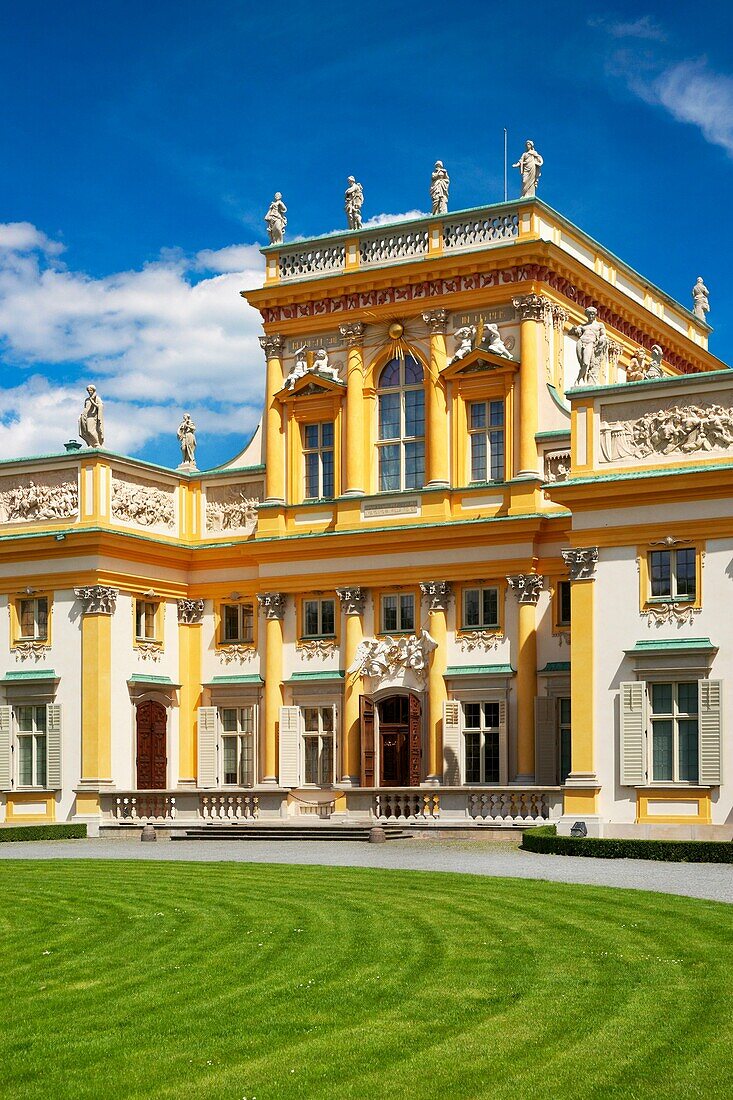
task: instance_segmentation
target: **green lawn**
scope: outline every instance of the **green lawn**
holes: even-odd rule
[[[1,862],[0,1096],[16,1099],[199,1098],[206,1100],[317,1098],[526,1100],[621,1097],[708,1098],[730,1095],[733,1066],[731,906],[658,895],[524,881],[406,872],[259,865],[74,861]]]

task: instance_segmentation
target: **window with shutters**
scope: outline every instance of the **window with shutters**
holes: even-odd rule
[[[647,685],[648,689],[651,731],[650,746],[649,774],[652,782],[680,782],[697,783],[699,779],[699,694],[698,681],[682,682],[652,682]]]
[[[336,708],[332,705],[325,706],[305,706],[301,708],[302,720],[302,750],[303,766],[301,772],[304,784],[318,786],[331,786],[334,780],[335,743],[336,735]]]
[[[256,773],[255,761],[256,743],[255,704],[251,704],[241,707],[219,707],[219,719],[221,742],[221,776],[223,785],[230,786],[249,787],[254,786]]]
[[[386,634],[405,633],[413,633],[416,629],[416,594],[412,592],[383,593],[380,598],[380,633]]]
[[[464,780],[466,784],[498,784],[500,780],[500,703],[496,701],[486,702],[472,701],[463,703],[464,769]]]
[[[334,494],[334,421],[325,422],[304,424],[302,428],[303,434],[304,478],[304,496],[306,500],[332,498]]]
[[[45,705],[19,705],[14,707],[16,762],[16,782],[19,787],[34,787],[45,788],[47,780],[47,711]]]
[[[219,630],[219,644],[224,645],[241,644],[248,645],[253,644],[255,623],[254,604],[250,601],[243,601],[234,603],[222,603],[219,608],[220,625]]]
[[[302,600],[301,638],[332,638],[336,636],[336,625],[335,602],[334,598],[308,598]]]

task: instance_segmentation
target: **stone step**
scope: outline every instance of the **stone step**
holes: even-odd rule
[[[224,824],[196,826],[171,835],[171,840],[264,840],[273,841],[296,840],[319,841],[369,841],[371,826],[326,825],[328,824],[295,825],[274,823],[270,825],[258,825]],[[412,834],[398,827],[388,826],[383,828],[385,839],[408,839]]]

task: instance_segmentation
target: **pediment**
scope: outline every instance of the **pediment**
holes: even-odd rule
[[[519,362],[499,356],[479,347],[472,351],[463,358],[446,366],[441,372],[441,377],[447,380],[476,373],[503,370],[509,370],[516,371],[519,367]]]
[[[281,389],[276,396],[282,401],[289,401],[299,397],[324,396],[336,396],[341,397],[345,391],[345,384],[319,372],[310,371],[305,375],[296,381],[292,388],[286,386]]]

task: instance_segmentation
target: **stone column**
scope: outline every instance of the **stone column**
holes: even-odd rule
[[[278,334],[267,334],[260,337],[260,344],[265,352],[267,361],[265,415],[265,428],[266,502],[280,504],[285,502],[285,463],[282,407],[274,396],[284,385],[282,359],[283,337]]]
[[[594,593],[595,570],[598,557],[598,546],[563,550],[562,554],[569,571],[571,584],[571,695],[572,717],[571,750],[571,771],[567,779],[564,794],[564,816],[576,819],[596,816],[599,785],[595,771],[594,752],[594,652],[595,648],[594,627]]]
[[[366,492],[366,478],[364,468],[364,397],[363,393],[364,377],[362,341],[364,326],[361,322],[354,322],[340,326],[340,334],[345,338],[348,348],[347,373],[346,412],[342,445],[345,456],[345,479],[344,495],[359,496]]]
[[[98,815],[100,811],[99,787],[112,787],[111,743],[112,731],[111,665],[111,627],[118,594],[118,589],[99,585],[74,588],[75,594],[82,606],[81,653],[81,774],[79,786],[90,791],[76,796],[76,816]]]
[[[536,607],[544,580],[543,576],[533,573],[506,576],[510,587],[514,592],[519,605],[518,624],[517,679],[517,770],[516,781],[522,783],[534,782],[535,764],[535,725],[534,714],[537,685]]]
[[[448,436],[448,419],[445,386],[439,375],[447,361],[445,337],[448,314],[446,309],[436,309],[423,314],[423,319],[430,332],[430,368],[426,396],[426,423],[427,459],[426,474],[428,487],[441,487],[449,485]]]
[[[447,627],[446,614],[451,592],[451,583],[446,581],[433,581],[420,584],[421,593],[428,600],[429,618],[429,632],[436,644],[431,661],[428,680],[428,768],[427,783],[436,786],[441,783],[443,774],[442,759],[442,738],[443,704],[447,697],[445,674],[447,667]]]
[[[513,305],[518,310],[521,324],[520,331],[519,424],[519,477],[539,478],[537,446],[535,436],[538,429],[538,393],[543,371],[542,361],[544,328],[550,308],[549,299],[534,293],[513,298]]]
[[[360,761],[360,697],[362,682],[361,675],[350,675],[346,672],[344,684],[344,698],[340,760],[341,785],[351,787],[360,785],[361,770]],[[336,589],[345,617],[344,646],[344,668],[348,670],[354,661],[357,648],[363,638],[362,618],[367,591],[359,586]]]
[[[201,626],[203,621],[204,599],[186,598],[177,601],[178,621],[180,699],[179,714],[179,754],[178,785],[195,787],[197,764],[197,729],[198,709],[201,698]]]
[[[260,738],[260,769],[262,776],[262,783],[274,786],[278,785],[278,766],[277,757],[279,714],[280,708],[283,704],[282,676],[283,626],[286,596],[278,592],[268,592],[257,595],[258,602],[265,615],[265,659],[264,712]]]

